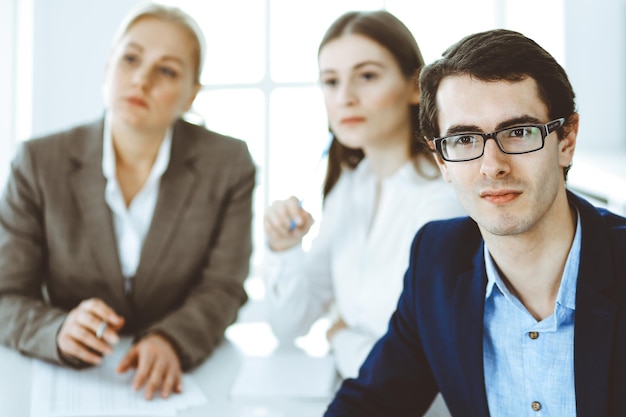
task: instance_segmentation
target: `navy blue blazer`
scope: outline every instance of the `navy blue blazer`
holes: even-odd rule
[[[483,369],[483,317],[486,276],[483,252],[483,241],[477,226],[469,217],[429,223],[419,231],[413,242],[410,265],[405,276],[404,289],[386,334],[376,344],[362,367],[358,379],[345,380],[327,411],[325,417],[346,416],[417,416],[425,413],[437,393],[441,392],[452,415],[474,417],[489,416]],[[578,417],[626,417],[626,219],[594,206],[569,192],[570,204],[576,205],[581,217],[582,241],[576,299],[574,348],[575,387]]]

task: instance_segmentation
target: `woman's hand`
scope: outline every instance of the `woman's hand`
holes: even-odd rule
[[[327,330],[326,336],[328,341],[331,342],[335,334],[339,331],[343,329],[347,329],[348,327],[341,317]]]
[[[99,364],[102,360],[102,356],[112,352],[112,346],[119,341],[118,333],[124,324],[124,319],[100,299],[93,298],[84,301],[71,311],[61,327],[56,340],[57,346],[62,356],[69,358],[75,358],[92,365]]]
[[[152,399],[155,393],[159,391],[162,398],[168,398],[172,392],[181,393],[182,372],[179,357],[170,342],[164,337],[157,333],[151,333],[140,340],[133,346],[119,364],[117,368],[117,373],[123,373],[131,369],[136,370],[132,383],[132,387],[136,392],[145,385],[144,397],[148,400]]]
[[[277,251],[282,251],[290,248],[300,243],[303,237],[310,229],[313,223],[313,219],[310,213],[302,208],[298,199],[292,196],[289,199],[276,201],[271,205],[266,212],[264,220],[264,225],[269,245],[272,250]]]

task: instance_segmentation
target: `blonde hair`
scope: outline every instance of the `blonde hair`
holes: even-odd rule
[[[119,43],[121,39],[137,21],[145,17],[153,17],[179,26],[187,30],[194,38],[196,42],[197,52],[197,64],[195,70],[195,82],[200,84],[200,78],[206,54],[206,45],[204,36],[200,27],[192,17],[178,7],[170,6],[150,1],[137,5],[127,14],[118,27],[112,42],[112,49]]]

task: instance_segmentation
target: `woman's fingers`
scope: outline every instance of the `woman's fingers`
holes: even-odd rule
[[[133,390],[138,390],[144,387],[144,397],[147,399],[152,399],[156,393],[160,391],[160,396],[166,398],[170,396],[172,392],[181,392],[181,386],[182,372],[179,359],[175,351],[169,342],[164,338],[157,334],[151,334],[138,342],[120,363],[117,369],[118,372],[124,372],[131,368],[136,368],[132,384]]]
[[[57,346],[61,354],[65,356],[77,358],[89,364],[100,364],[101,356],[112,352],[111,345],[117,343],[119,339],[117,332],[123,325],[124,321],[122,317],[118,315],[105,303],[101,300],[94,298],[81,302],[77,307],[70,311],[57,336]]]
[[[76,339],[71,337],[65,337],[59,341],[58,346],[64,356],[76,358],[84,362],[89,364],[94,365],[100,364],[102,360],[102,356],[89,349],[86,349],[85,345],[80,342]]]
[[[287,249],[299,243],[304,235],[309,231],[313,221],[312,216],[307,211],[303,209],[299,200],[295,197],[290,197],[289,199],[276,201],[267,209],[264,220],[264,225],[269,244],[272,249],[278,251]]]
[[[103,301],[97,298],[91,298],[82,302],[79,306],[80,309],[88,311],[94,316],[106,322],[111,327],[116,330],[118,330],[123,326],[124,322],[123,317],[118,315],[114,310]]]

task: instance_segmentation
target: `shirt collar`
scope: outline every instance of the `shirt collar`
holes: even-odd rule
[[[406,182],[412,180],[417,174],[413,160],[409,160],[404,163],[393,173],[382,181],[382,183]],[[366,156],[359,162],[354,171],[357,178],[361,181],[365,182],[369,180],[375,180],[376,176],[369,160]]]
[[[566,261],[560,286],[555,303],[575,311],[576,287],[580,259],[581,239],[581,224],[579,212],[577,210],[577,219],[575,235]],[[487,278],[485,297],[486,300],[492,295],[494,284],[504,296],[510,299],[513,295],[508,290],[502,279],[485,243],[484,246],[484,256]]]
[[[116,180],[116,159],[113,145],[110,116],[107,113],[105,116],[103,139],[103,147],[102,170],[104,175],[107,180]],[[167,129],[161,144],[157,156],[150,173],[147,183],[153,180],[153,178],[159,178],[166,170],[170,160],[173,131],[171,127]]]

